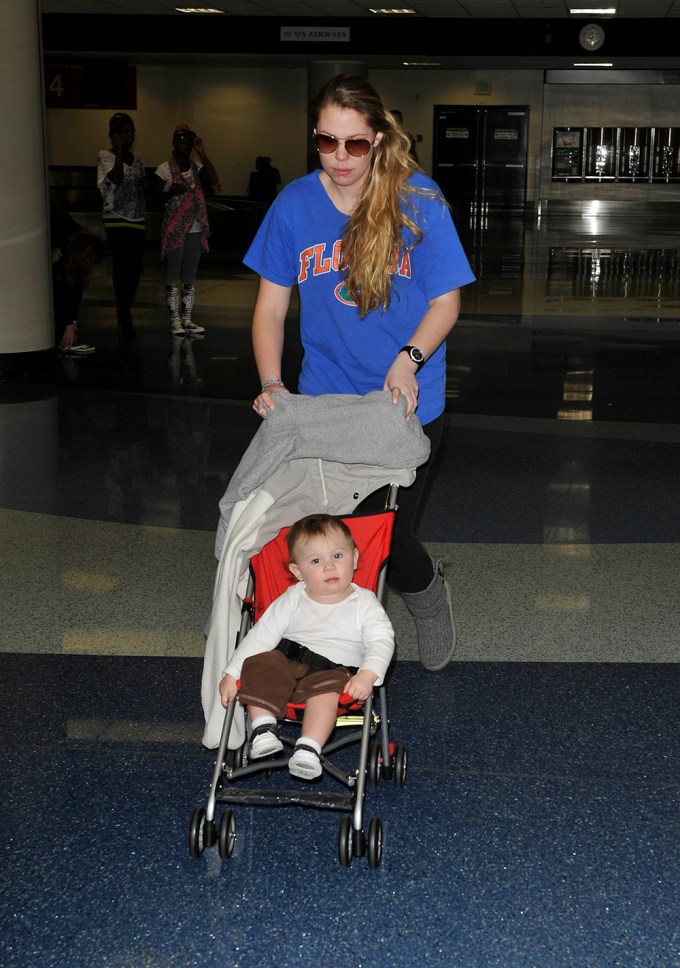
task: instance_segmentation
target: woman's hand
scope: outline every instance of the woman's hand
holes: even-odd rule
[[[287,393],[289,392],[283,384],[272,384],[258,394],[253,404],[253,408],[258,415],[265,419],[267,415],[267,411],[276,409],[273,399],[274,394],[282,392]]]
[[[417,328],[407,340],[407,344],[417,347],[422,351],[426,360],[429,360],[446,338],[457,320],[460,309],[460,289],[455,289],[429,300],[428,310],[422,318]],[[407,400],[407,419],[411,418],[415,412],[418,404],[417,364],[412,361],[406,352],[399,352],[386,376],[383,389],[390,390],[392,397],[392,403],[396,403],[402,394]]]
[[[233,701],[236,697],[238,693],[238,683],[233,676],[226,674],[219,683],[219,689],[222,705],[226,707],[230,701]]]
[[[406,353],[400,352],[397,356],[386,376],[383,389],[391,391],[392,402],[396,404],[402,394],[407,400],[406,419],[410,419],[414,414],[418,404],[418,398],[419,388],[415,373],[415,365]]]
[[[75,323],[66,324],[60,343],[60,349],[65,350],[71,348],[77,340],[77,328]]]

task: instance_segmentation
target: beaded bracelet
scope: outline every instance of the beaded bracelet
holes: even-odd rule
[[[265,390],[268,387],[274,385],[279,385],[285,388],[285,385],[280,378],[273,378],[264,382],[261,387],[261,392]]]

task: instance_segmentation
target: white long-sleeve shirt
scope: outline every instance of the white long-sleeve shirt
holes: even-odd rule
[[[222,675],[229,674],[238,680],[245,658],[274,649],[284,637],[292,640],[320,655],[341,665],[369,669],[378,676],[376,685],[380,685],[383,681],[394,651],[394,632],[387,614],[374,593],[353,583],[352,592],[345,600],[334,604],[318,603],[309,597],[304,582],[299,582],[288,589],[272,603],[243,639]]]

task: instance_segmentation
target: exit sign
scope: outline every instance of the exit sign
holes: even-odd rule
[[[491,95],[491,84],[487,82],[483,82],[475,84],[475,95]]]

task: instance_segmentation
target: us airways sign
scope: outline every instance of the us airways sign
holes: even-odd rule
[[[280,40],[283,42],[310,42],[315,43],[324,42],[341,43],[350,41],[350,27],[312,27],[296,26],[294,27],[280,27]]]

